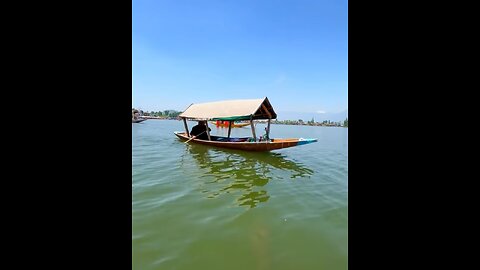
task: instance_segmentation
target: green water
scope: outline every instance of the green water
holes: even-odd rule
[[[176,138],[173,131],[184,131],[183,122],[170,120],[150,120],[132,125],[132,269],[142,270],[151,269],[330,269],[348,269],[348,128],[275,125],[271,127],[271,138],[286,138],[290,137],[319,138],[317,143],[264,153],[253,153],[234,150],[218,149],[200,145],[185,144]],[[232,129],[232,136],[248,136],[252,133],[250,127]],[[226,129],[212,126],[212,134],[226,135]],[[257,134],[261,133],[265,125],[257,125]],[[189,122],[190,128],[195,124]]]

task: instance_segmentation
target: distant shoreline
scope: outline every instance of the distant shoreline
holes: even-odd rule
[[[326,123],[314,122],[305,122],[289,120],[281,121],[275,121],[275,120],[271,122],[271,124],[284,125],[291,125],[310,126],[314,126],[335,127],[343,127],[348,128],[348,126],[344,126],[338,123],[332,123],[324,122]],[[159,120],[175,120],[180,121],[182,120],[180,118],[166,117],[164,117],[142,116],[142,118],[146,119]],[[266,124],[266,122],[261,122],[262,124]]]
[[[162,120],[179,120],[178,118],[170,117],[162,117],[146,116],[141,116],[142,118],[147,119]]]

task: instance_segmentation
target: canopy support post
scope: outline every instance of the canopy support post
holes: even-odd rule
[[[270,129],[271,118],[269,118],[268,121],[267,129],[266,133],[267,137],[266,139],[269,140],[270,139],[269,135]]]
[[[207,136],[208,136],[208,140],[211,141],[211,139],[209,131],[208,121],[205,121]]]
[[[229,121],[228,137],[229,138],[230,138],[232,123],[234,121]]]
[[[186,120],[186,118],[182,118],[183,120],[184,125],[186,132],[187,136],[190,137],[190,136]]]
[[[255,142],[256,142],[256,136],[255,129],[252,117],[250,118],[250,122],[252,130],[253,137]]]

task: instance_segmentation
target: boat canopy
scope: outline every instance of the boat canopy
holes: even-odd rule
[[[267,97],[260,99],[236,100],[221,101],[196,104],[191,104],[184,112],[179,115],[179,117],[197,121],[204,120],[236,121],[262,119],[276,119],[277,115],[273,109]]]

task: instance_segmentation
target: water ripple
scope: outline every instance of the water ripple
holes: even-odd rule
[[[268,265],[273,269],[296,269],[318,269],[345,269],[348,249],[348,133],[346,129],[339,129],[315,127],[297,127],[276,125],[272,126],[272,137],[315,137],[320,139],[317,143],[265,153],[252,153],[183,143],[173,135],[173,131],[183,130],[183,123],[179,121],[148,120],[142,125],[132,125],[132,256],[134,269],[211,269],[211,262],[217,262],[218,269],[258,269],[260,265]],[[238,136],[249,134],[250,129],[237,129],[233,135]]]

